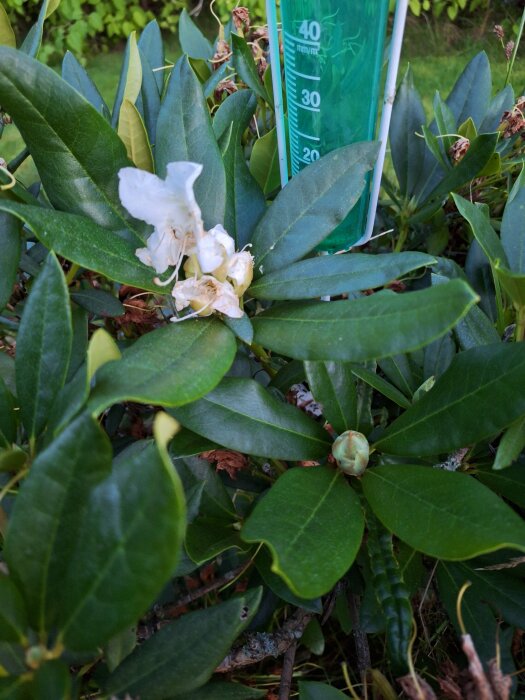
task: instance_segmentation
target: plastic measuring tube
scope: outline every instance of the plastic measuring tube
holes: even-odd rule
[[[292,175],[336,148],[356,142],[373,140],[375,136],[389,0],[281,0],[282,30]],[[348,248],[363,237],[368,206],[369,183],[366,191],[345,220],[318,249],[332,252]]]

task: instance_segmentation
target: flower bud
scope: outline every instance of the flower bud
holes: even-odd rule
[[[355,476],[360,476],[364,473],[369,461],[369,443],[365,436],[361,433],[354,431],[346,431],[339,436],[334,442],[332,446],[332,453],[340,469],[347,474]]]

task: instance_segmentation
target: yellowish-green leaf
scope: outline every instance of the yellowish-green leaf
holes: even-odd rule
[[[90,383],[97,370],[108,362],[114,360],[119,360],[121,357],[121,352],[113,339],[105,329],[99,328],[93,335],[90,341],[87,352],[87,381]]]
[[[153,428],[153,433],[159,449],[165,451],[167,445],[176,434],[180,431],[181,427],[179,423],[171,416],[164,412],[158,412],[155,417]]]
[[[14,32],[3,4],[0,4],[0,45],[6,45],[16,49],[16,41]]]
[[[120,111],[120,115],[118,127],[118,133],[126,147],[128,157],[132,160],[136,167],[149,172],[153,172],[153,157],[145,126],[140,114],[134,104],[129,99],[124,99]]]
[[[46,19],[52,14],[56,11],[55,10],[60,6],[61,0],[49,0],[48,3],[46,11],[46,16],[45,14]]]
[[[142,66],[136,38],[136,32],[134,31],[130,34],[129,55],[129,61],[125,88],[123,97],[123,101],[128,100],[133,104],[135,104],[141,89],[142,81]]]

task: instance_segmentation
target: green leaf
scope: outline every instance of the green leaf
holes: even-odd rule
[[[99,368],[111,361],[118,360],[122,357],[120,351],[113,337],[104,328],[100,328],[92,334],[87,350],[86,361],[86,380],[89,385],[93,377]]]
[[[135,253],[136,245],[117,236],[109,234],[107,230],[86,217],[8,201],[0,199],[0,210],[11,213],[24,222],[44,245],[77,265],[103,274],[109,279],[161,294],[167,292],[153,283],[154,271],[139,261]]]
[[[252,589],[242,596],[208,608],[188,613],[174,622],[163,627],[127,657],[106,682],[104,690],[108,695],[122,695],[127,693],[145,700],[164,700],[169,697],[175,697],[201,687],[208,681],[216,667],[224,658],[235,640],[249,622],[255,613],[260,601],[261,589]]]
[[[34,438],[41,433],[47,422],[49,411],[60,389],[64,384],[67,373],[72,343],[72,329],[69,296],[63,273],[55,255],[49,254],[41,272],[34,284],[24,310],[17,337],[16,370],[17,394],[21,410],[21,420],[30,438]]]
[[[338,295],[355,291],[378,288],[416,269],[432,265],[436,262],[435,258],[422,253],[412,252],[404,252],[392,254],[379,254],[373,255],[356,253],[312,258],[295,263],[281,270],[260,277],[251,285],[249,293],[258,299],[279,300],[296,300]]]
[[[357,404],[358,400],[356,382],[352,373],[352,365],[343,363],[331,362],[305,362],[304,365],[309,386],[315,399],[322,405],[324,417],[338,434],[357,427]]]
[[[233,334],[217,319],[200,319],[165,326],[141,337],[123,354],[122,360],[104,365],[95,375],[95,385],[88,404],[89,409],[97,414],[114,403],[127,401],[166,406],[175,406],[194,401],[213,389],[231,366],[236,352],[236,343]]]
[[[354,367],[352,371],[354,375],[371,386],[386,397],[401,407],[406,409],[410,407],[411,403],[400,390],[375,373],[363,367]]]
[[[275,128],[255,141],[251,154],[249,166],[250,171],[261,187],[265,195],[268,195],[280,187],[281,182],[280,178],[279,157],[276,128]]]
[[[397,92],[393,108],[390,132],[391,155],[401,193],[412,196],[419,183],[424,162],[425,146],[424,140],[417,136],[426,120],[425,113],[418,93],[414,86],[412,71],[409,67]]]
[[[348,301],[280,304],[252,318],[255,334],[255,342],[274,351],[295,359],[358,362],[385,357],[417,349],[433,341],[451,329],[468,311],[476,303],[477,298],[468,285],[461,280],[452,280],[448,284],[412,293],[398,295],[390,292],[383,292],[370,296]]]
[[[301,638],[301,644],[305,646],[314,654],[318,656],[323,656],[325,649],[325,639],[322,628],[318,620],[314,617],[308,624]]]
[[[92,314],[106,318],[114,318],[125,314],[125,309],[122,303],[115,296],[104,290],[93,288],[74,290],[70,294],[72,300],[81,307]]]
[[[329,436],[321,427],[296,408],[278,400],[253,379],[225,378],[219,386],[200,400],[170,412],[187,428],[214,441],[223,446],[243,453],[289,460],[306,460],[326,457],[330,449]]]
[[[455,560],[467,559],[507,547],[525,551],[525,525],[522,519],[496,495],[473,478],[462,473],[446,471],[422,466],[396,465],[377,467],[366,471],[361,481],[365,496],[375,514],[387,529],[415,549],[438,559]]]
[[[512,272],[525,274],[525,226],[524,222],[525,202],[525,169],[523,169],[514,186],[510,193],[505,209],[501,225],[501,241],[508,258],[510,268]]]
[[[364,529],[364,520],[358,496],[346,482],[341,472],[325,467],[293,468],[283,474],[264,497],[257,504],[241,530],[241,537],[248,542],[263,542],[269,546],[273,556],[272,571],[280,575],[295,594],[301,597],[310,599],[326,594],[349,569],[359,549]]]
[[[19,591],[11,577],[0,575],[0,640],[7,642],[17,642],[22,644],[26,644],[27,620],[27,615],[23,599]]]
[[[73,88],[64,81],[50,68],[12,49],[0,47],[0,103],[12,116],[34,160],[47,195],[55,208],[85,215],[103,227],[119,230],[131,227],[118,197],[118,170],[129,165],[124,146],[106,120]]]
[[[0,215],[0,249],[2,253],[0,260],[0,311],[6,306],[12,293],[14,284],[16,280],[21,251],[21,239],[20,224],[16,218],[3,211]]]
[[[98,425],[91,417],[84,415],[69,425],[35,460],[17,498],[10,521],[6,540],[5,555],[10,571],[18,583],[26,603],[31,624],[42,633],[56,624],[62,602],[60,592],[63,588],[64,575],[77,544],[83,512],[86,508],[89,491],[109,473],[111,465],[111,450],[108,438]]]
[[[502,287],[516,307],[525,307],[525,274],[515,274],[506,268],[501,266],[497,261],[494,267],[496,277],[499,281]]]
[[[174,465],[182,481],[186,493],[190,492],[198,486],[202,486],[199,508],[199,513],[224,522],[232,522],[236,517],[235,509],[229,496],[218,474],[207,461],[196,458],[179,459],[175,458]],[[172,442],[170,448],[170,454],[178,454],[174,451],[178,434]]]
[[[504,469],[512,464],[519,456],[525,447],[525,415],[510,426],[501,439],[500,442],[493,467],[494,471]]]
[[[364,188],[366,173],[372,169],[377,153],[377,143],[361,143],[344,147],[325,156],[296,175],[279,194],[259,223],[254,233],[252,252],[255,258],[256,272],[261,275],[284,268],[305,256],[329,235],[346,217],[358,200]]]
[[[508,269],[509,263],[504,248],[499,238],[491,225],[489,220],[485,213],[484,209],[453,193],[453,198],[459,212],[468,222],[476,239],[489,259],[493,264],[498,260]]]
[[[499,344],[473,348],[456,356],[447,371],[439,378],[434,387],[413,406],[389,426],[384,434],[375,444],[376,449],[389,453],[414,456],[431,455],[450,451],[488,438],[497,434],[525,413],[525,396],[521,388],[525,385],[525,354],[519,344]]]
[[[230,549],[246,550],[250,548],[241,539],[238,530],[234,528],[234,522],[204,516],[196,518],[188,527],[185,543],[187,553],[192,560],[198,564],[203,564]]]
[[[214,122],[214,130],[216,125],[220,126],[221,121],[226,121],[227,129],[220,143],[225,167],[227,191],[227,198],[225,220],[225,226],[230,235],[236,239],[236,249],[241,249],[251,240],[254,229],[266,210],[266,204],[264,195],[257,182],[253,177],[247,166],[241,139],[253,116],[257,105],[256,96],[250,91],[244,90],[233,94],[226,99],[217,112]],[[223,110],[227,114],[222,117]]]
[[[270,551],[266,548],[262,548],[256,552],[255,564],[259,573],[265,584],[276,595],[288,604],[307,610],[316,614],[322,614],[322,603],[321,598],[317,598],[309,600],[296,596],[290,589],[282,578],[271,570],[272,562],[272,557]]]
[[[268,94],[260,77],[251,48],[243,37],[233,33],[231,36],[231,45],[233,53],[233,65],[239,78],[261,98],[265,102],[273,106],[273,97]]]
[[[226,316],[224,316],[223,320],[225,324],[240,340],[248,345],[251,345],[253,341],[253,327],[250,319],[245,312],[241,318],[233,318]]]
[[[66,647],[76,651],[93,650],[137,619],[157,597],[175,569],[182,544],[186,520],[184,496],[181,483],[171,464],[165,444],[173,434],[172,420],[165,414],[159,413],[153,426],[156,440],[133,445],[116,458],[110,476],[93,488],[75,540],[75,548],[67,562],[68,566],[61,587],[61,595],[54,594],[60,603],[58,629]]]
[[[425,200],[441,198],[469,182],[480,174],[491,159],[494,153],[499,137],[498,133],[491,134],[482,134],[472,142],[469,149],[466,154],[458,164],[448,172],[445,176],[428,195]]]
[[[193,21],[185,8],[181,12],[179,19],[178,36],[180,45],[184,53],[193,58],[198,58],[208,60],[212,58],[214,53],[213,47],[210,41],[205,37],[197,26]]]
[[[98,89],[84,68],[70,51],[66,51],[62,64],[62,76],[63,80],[73,87],[84,97],[90,102],[91,105],[107,119],[109,119],[109,110],[103,98]]]
[[[133,103],[127,99],[124,99],[121,106],[118,128],[118,134],[126,147],[127,155],[137,168],[149,172],[153,172],[153,155],[144,123],[139,112]]]
[[[163,42],[161,32],[157,20],[151,20],[146,26],[142,32],[138,42],[138,46],[140,51],[146,58],[152,70],[159,68],[165,65]],[[155,71],[153,74],[159,93],[162,92],[164,84],[164,71]],[[144,77],[144,69],[143,71],[143,79]]]
[[[68,665],[64,661],[58,660],[51,660],[44,663],[36,670],[31,685],[31,697],[35,700],[47,700],[52,697],[55,700],[71,700],[72,680]]]
[[[17,426],[17,407],[15,399],[0,375],[0,434],[7,440],[8,444],[12,444],[16,442]]]
[[[489,106],[492,89],[491,71],[489,61],[486,53],[482,51],[475,56],[468,64],[456,82],[446,102],[448,106],[454,115],[457,124],[461,124],[471,116],[476,126],[481,124]]]
[[[142,68],[136,38],[136,32],[132,30],[128,40],[129,54],[125,85],[122,97],[122,105],[126,101],[130,102],[134,105],[140,93],[142,81]],[[121,107],[119,110],[119,121],[121,117]]]
[[[324,683],[311,681],[299,681],[299,700],[348,700],[348,696],[341,691]]]
[[[480,471],[476,474],[478,479],[492,490],[518,506],[525,509],[525,470],[522,464],[518,464],[504,469],[504,471]]]
[[[2,3],[0,6],[0,45],[10,46],[8,47],[16,48],[16,40],[15,35],[8,16],[6,11]]]
[[[209,229],[224,221],[226,194],[226,177],[222,159],[211,124],[208,108],[203,94],[201,85],[190,65],[187,57],[182,57],[175,66],[171,74],[166,92],[159,114],[157,128],[157,140],[155,149],[157,172],[164,177],[167,164],[174,161],[190,161],[202,164],[204,169],[202,174],[195,184],[195,193],[197,201],[202,211],[205,227]]]
[[[212,682],[204,686],[193,692],[185,693],[176,696],[178,700],[252,700],[258,698],[262,698],[267,696],[266,691],[244,686],[236,682],[222,682]]]

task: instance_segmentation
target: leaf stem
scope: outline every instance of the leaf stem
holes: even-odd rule
[[[525,306],[519,306],[517,309],[516,319],[515,342],[521,342],[525,340]]]

